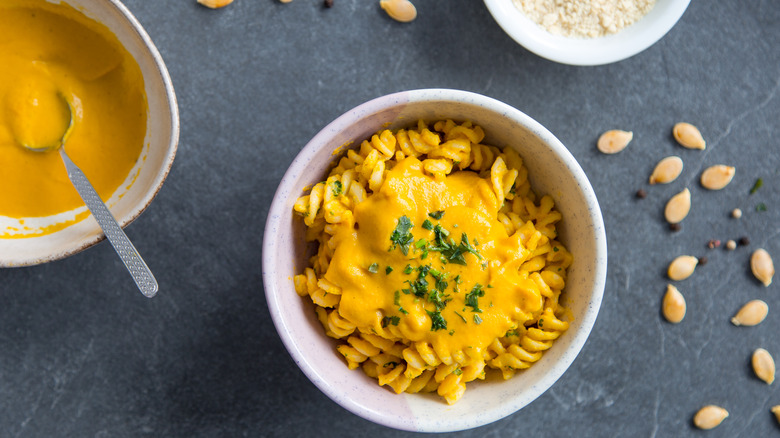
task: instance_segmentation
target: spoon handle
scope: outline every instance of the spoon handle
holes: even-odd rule
[[[81,197],[130,273],[141,292],[147,297],[152,298],[158,291],[158,284],[154,276],[129,239],[110,212],[82,171],[72,161],[65,152],[64,148],[60,146],[59,151],[67,170],[68,176]]]

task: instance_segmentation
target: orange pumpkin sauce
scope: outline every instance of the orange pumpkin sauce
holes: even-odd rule
[[[73,124],[65,146],[68,155],[83,171],[104,201],[109,199],[126,180],[141,155],[146,131],[147,106],[142,75],[138,64],[108,29],[66,4],[54,5],[41,0],[5,0],[0,7],[0,96],[0,216],[16,219],[23,224],[25,218],[43,218],[73,211],[84,205],[68,178],[60,156],[56,151],[38,152],[27,150],[22,144],[41,146],[58,142],[70,123],[63,97],[71,104]],[[24,237],[54,232],[86,217],[89,213],[82,209],[75,217],[32,232],[16,233],[0,229],[0,238]]]

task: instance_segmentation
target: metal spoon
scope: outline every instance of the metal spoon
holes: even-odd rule
[[[66,105],[70,118],[69,123],[62,137],[55,144],[42,146],[33,146],[20,141],[21,145],[29,150],[37,152],[45,152],[58,150],[67,170],[68,176],[77,191],[128,270],[140,291],[147,297],[151,298],[157,293],[159,286],[154,276],[131,242],[91,184],[79,167],[75,165],[65,152],[64,145],[71,132],[73,125],[73,111],[70,103],[64,96],[60,96]]]

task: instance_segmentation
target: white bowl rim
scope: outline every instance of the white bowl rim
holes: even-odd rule
[[[644,17],[632,25],[615,34],[597,38],[587,39],[569,38],[551,34],[536,24],[514,5],[512,0],[483,0],[498,25],[515,41],[536,55],[558,63],[581,66],[595,66],[617,62],[638,54],[657,42],[672,29],[688,7],[690,0],[658,0],[653,9]],[[645,19],[654,20],[655,24],[651,25]]]
[[[389,94],[370,100],[344,113],[317,133],[299,153],[285,173],[275,194],[268,212],[262,247],[262,273],[266,300],[275,327],[285,347],[297,365],[312,383],[332,400],[349,411],[369,421],[392,428],[417,432],[449,432],[470,429],[491,423],[512,414],[537,398],[554,384],[569,367],[582,349],[591,331],[599,312],[606,280],[607,243],[603,220],[596,196],[584,172],[568,149],[551,133],[540,124],[516,108],[492,98],[471,92],[451,89],[418,89]],[[339,392],[309,366],[304,354],[294,340],[288,336],[288,323],[282,315],[277,297],[280,292],[277,286],[275,264],[278,252],[276,247],[278,234],[274,231],[281,227],[280,219],[286,206],[284,193],[294,193],[295,176],[304,172],[307,162],[305,158],[317,150],[319,145],[328,145],[324,140],[348,126],[362,113],[373,113],[396,105],[400,99],[408,104],[423,101],[450,101],[487,107],[496,112],[520,121],[544,140],[566,164],[579,184],[589,205],[596,206],[590,209],[591,220],[597,225],[594,231],[597,259],[603,262],[595,265],[593,292],[587,309],[582,319],[582,327],[573,340],[570,348],[563,353],[560,360],[554,363],[542,381],[533,387],[523,400],[519,399],[499,409],[479,412],[479,416],[457,418],[444,426],[439,422],[416,418],[413,424],[398,418],[384,415],[361,405]],[[324,342],[326,337],[323,331],[322,336]]]
[[[119,0],[109,0],[105,2],[114,8],[124,17],[141,40],[151,56],[165,90],[171,126],[171,132],[167,147],[167,152],[162,167],[157,173],[152,183],[153,190],[149,190],[127,214],[121,217],[115,217],[120,227],[124,228],[136,220],[151,203],[159,192],[171,169],[178,147],[180,132],[180,123],[177,99],[169,72],[159,51],[141,24],[128,8]],[[75,241],[63,251],[42,256],[37,256],[26,258],[17,258],[12,253],[0,260],[0,268],[7,267],[22,267],[36,265],[66,258],[85,250],[106,239],[104,232],[100,231],[95,235],[86,239]]]

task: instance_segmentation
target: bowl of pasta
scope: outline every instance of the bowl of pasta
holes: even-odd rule
[[[365,419],[396,429],[425,432],[444,432],[474,428],[508,416],[535,400],[563,374],[582,348],[596,320],[604,288],[607,259],[604,227],[598,203],[588,179],[571,154],[550,132],[519,110],[489,97],[458,90],[426,89],[401,92],[380,97],[354,108],[325,127],[300,152],[283,177],[269,211],[263,242],[263,280],[270,313],[283,343],[304,374],[333,401]]]

